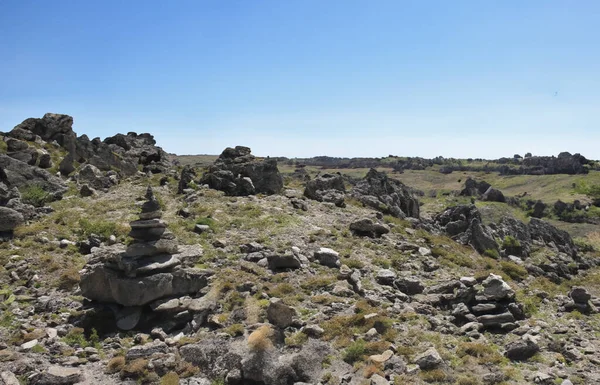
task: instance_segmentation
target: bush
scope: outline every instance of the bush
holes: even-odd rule
[[[117,225],[113,222],[106,221],[102,220],[94,221],[84,218],[79,220],[80,232],[83,236],[88,237],[92,234],[96,234],[104,239],[109,239],[110,235],[114,235],[117,231]]]
[[[58,288],[62,290],[70,290],[76,285],[80,282],[80,275],[78,270],[76,267],[70,266],[63,272],[59,278],[58,283]]]
[[[502,246],[504,248],[516,248],[521,246],[520,242],[515,238],[512,236],[508,235],[504,238]]]
[[[502,271],[506,273],[510,278],[517,280],[521,280],[527,277],[528,273],[526,268],[513,262],[507,261],[501,261],[500,263]]]
[[[146,376],[147,370],[148,360],[140,358],[133,361],[123,367],[121,371],[121,379],[132,378],[138,378]]]
[[[500,259],[500,256],[498,250],[494,249],[486,249],[483,254],[488,257],[495,259]]]
[[[178,375],[177,374],[173,372],[169,372],[161,378],[160,383],[160,385],[178,385],[180,380]]]
[[[47,193],[40,185],[32,185],[27,187],[26,187],[21,190],[21,198],[23,203],[30,204],[36,207],[41,207],[50,202],[52,198],[51,194]]]
[[[119,372],[124,368],[126,361],[124,356],[116,356],[108,361],[106,371],[106,373],[111,374],[113,374]]]
[[[272,348],[272,343],[270,339],[273,335],[273,331],[269,325],[263,325],[249,335],[248,339],[248,343],[250,350],[259,352],[268,350]]]
[[[343,354],[343,360],[348,363],[351,364],[362,359],[365,354],[366,350],[366,343],[363,339],[359,339],[359,340],[352,342],[346,349]]]
[[[7,145],[5,141],[4,140],[0,140],[0,153],[6,153],[7,151]]]

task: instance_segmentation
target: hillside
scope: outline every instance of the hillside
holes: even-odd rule
[[[591,384],[600,383],[600,229],[594,221],[596,207],[588,186],[600,185],[600,172],[589,166],[580,174],[507,175],[497,171],[439,171],[440,165],[420,170],[387,167],[345,168],[290,164],[283,160],[255,158],[248,147],[226,148],[220,156],[172,157],[160,149],[149,134],[118,135],[103,141],[74,134],[70,116],[49,114],[41,119],[23,123],[0,139],[0,259],[1,263],[0,378],[7,384],[111,384],[115,383],[196,384]],[[559,200],[572,205],[559,211],[555,203]]]

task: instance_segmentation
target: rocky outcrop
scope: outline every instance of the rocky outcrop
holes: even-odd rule
[[[154,196],[152,189],[148,187],[146,199],[138,220],[131,222],[130,236],[135,240],[124,251],[121,246],[97,250],[81,272],[81,286],[82,295],[94,301],[119,304],[127,308],[132,307],[137,317],[127,317],[128,321],[139,319],[140,307],[165,298],[196,294],[207,285],[207,279],[211,272],[181,267],[184,256],[178,253],[178,246],[174,236],[166,227],[166,223],[161,220],[162,213],[158,202]],[[132,329],[138,321],[120,325],[124,329]]]
[[[572,257],[577,256],[577,249],[570,235],[566,231],[558,229],[547,222],[536,218],[531,218],[530,222],[528,225],[532,239],[540,241],[549,246],[553,246],[562,252]]]
[[[492,187],[490,184],[485,181],[477,181],[469,177],[465,182],[465,187],[460,193],[461,196],[466,196],[477,197],[484,201],[502,202],[506,202],[506,199],[501,191]]]
[[[334,204],[339,207],[345,207],[344,199],[346,191],[343,178],[338,172],[337,174],[326,174],[320,175],[307,182],[305,187],[304,194],[307,198],[322,202],[329,202]]]
[[[364,178],[355,185],[352,191],[351,195],[365,205],[387,214],[400,218],[410,217],[419,218],[419,202],[412,194],[408,187],[401,182],[390,178],[384,173],[371,169]]]
[[[457,241],[463,244],[469,244],[480,253],[491,252],[498,252],[499,248],[489,228],[482,224],[481,215],[475,205],[459,205],[447,209],[443,212],[437,215],[434,220],[447,234]]]
[[[88,163],[103,171],[116,170],[127,176],[135,174],[140,166],[144,172],[165,172],[171,165],[167,155],[156,143],[152,135],[146,133],[138,134],[131,132],[126,135],[120,134],[107,138],[103,141],[98,138],[90,139],[85,135],[78,137],[73,130],[73,118],[68,115],[47,113],[43,118],[31,118],[27,119],[10,131],[7,135],[15,140],[20,141],[12,143],[9,155],[31,165],[35,164],[42,168],[49,168],[52,164],[50,155],[32,147],[23,141],[36,142],[40,144],[51,143],[61,147],[68,154],[61,160],[59,168],[62,175],[68,175],[76,169],[76,164]]]
[[[201,184],[206,184],[211,188],[225,192],[226,195],[235,196],[245,196],[259,193],[268,194],[275,194],[280,192],[283,188],[283,179],[277,167],[277,161],[273,159],[257,160],[251,153],[250,147],[237,146],[234,148],[226,148],[212,166],[211,165],[200,181]]]

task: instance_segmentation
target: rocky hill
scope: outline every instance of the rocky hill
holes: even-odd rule
[[[600,384],[600,234],[596,227],[575,238],[545,218],[535,218],[510,204],[511,197],[483,180],[461,181],[455,195],[431,195],[412,188],[425,182],[403,176],[402,181],[374,168],[349,178],[335,172],[285,170],[276,159],[256,158],[246,146],[228,148],[207,167],[174,166],[149,134],[118,134],[103,141],[75,135],[70,116],[49,114],[40,119],[27,119],[0,140],[0,311],[0,379],[6,384],[282,384]],[[506,208],[498,218],[490,208]]]

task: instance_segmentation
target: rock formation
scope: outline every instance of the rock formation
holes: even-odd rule
[[[283,188],[283,179],[277,167],[277,161],[273,159],[257,160],[251,153],[251,148],[240,146],[234,148],[226,148],[212,166],[211,165],[200,181],[201,184],[206,184],[211,188],[222,191],[231,196],[245,196],[259,193],[268,194],[275,194],[280,192]]]
[[[307,182],[304,192],[304,195],[309,198],[321,202],[329,202],[334,204],[339,207],[345,207],[344,199],[346,190],[344,185],[344,181],[340,173],[336,174],[326,174],[320,175]]]
[[[352,196],[364,204],[382,212],[401,218],[409,217],[418,218],[420,210],[418,200],[414,197],[409,189],[401,182],[390,178],[384,173],[371,168],[365,178],[358,182],[352,191]]]
[[[114,303],[124,306],[126,310],[138,315],[118,325],[124,329],[131,329],[138,323],[131,321],[139,318],[143,306],[151,304],[158,300],[196,294],[207,285],[207,279],[211,272],[181,267],[183,256],[178,253],[178,245],[172,233],[168,231],[166,223],[161,220],[162,213],[159,204],[154,195],[152,189],[148,187],[144,204],[138,220],[132,222],[130,235],[134,240],[125,251],[117,247],[96,250],[82,271],[80,285],[83,296],[96,301],[107,303]]]

